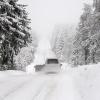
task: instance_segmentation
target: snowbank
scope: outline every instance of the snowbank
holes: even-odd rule
[[[0,71],[0,78],[5,77],[7,77],[13,75],[25,75],[26,73],[22,71],[14,70],[8,70],[4,71]]]
[[[29,74],[34,74],[35,72],[35,67],[34,69],[35,64],[33,63],[32,63],[26,67],[26,72]]]
[[[81,100],[100,100],[100,63],[96,64],[90,65],[79,66],[75,68],[71,68],[66,70],[67,72],[68,73],[73,77],[75,85],[81,97]]]

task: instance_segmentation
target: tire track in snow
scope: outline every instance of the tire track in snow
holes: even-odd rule
[[[19,89],[20,88],[27,84],[27,83],[32,79],[28,80],[22,83],[16,87],[14,88],[10,91],[8,92],[10,93],[5,94],[3,98],[6,98],[8,96]],[[4,100],[5,100],[6,99],[4,99]]]
[[[43,77],[42,77],[39,75],[33,79],[26,84],[20,88],[19,88],[15,91],[6,97],[4,100],[32,100],[33,96],[38,90],[39,86],[40,88],[42,83],[42,87],[44,83],[45,85],[45,82],[47,79]]]
[[[14,87],[13,87],[6,93],[2,96],[0,97],[3,99],[0,99],[1,100],[6,100],[7,97],[10,97],[8,96],[14,93],[14,92],[21,88],[25,85],[29,83],[32,79],[33,78],[36,76],[33,77],[29,76],[31,77],[27,77],[24,81],[25,82],[21,82],[21,84],[19,80],[20,85],[19,83],[16,87],[16,83]],[[23,78],[22,79],[23,81]],[[28,79],[27,80],[27,78],[28,78]],[[16,80],[15,79],[15,81],[16,81]],[[18,81],[18,80],[17,79],[17,81]],[[11,82],[11,84],[12,84],[12,83]]]
[[[49,80],[47,80],[40,86],[38,90],[34,96],[32,100],[48,100],[49,96],[52,96],[50,94],[56,89],[57,85],[57,83],[54,78],[56,76],[51,77],[53,76],[49,76],[48,79]]]

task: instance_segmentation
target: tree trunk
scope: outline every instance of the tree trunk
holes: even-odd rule
[[[94,53],[93,51],[92,58],[93,63],[97,63],[95,61],[95,51]]]
[[[87,61],[89,53],[89,51],[87,47],[84,48],[85,54],[85,63],[87,66]]]
[[[100,12],[100,0],[94,0],[93,4],[95,8],[95,11]]]

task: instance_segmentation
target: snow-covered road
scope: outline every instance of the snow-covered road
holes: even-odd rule
[[[17,75],[13,76],[13,75],[7,78],[4,78],[0,79],[0,100],[82,100],[79,97],[79,93],[78,95],[77,91],[74,86],[73,78],[67,74],[66,74],[63,72],[56,74],[47,74],[39,73],[32,75],[26,75],[28,74],[22,75]]]

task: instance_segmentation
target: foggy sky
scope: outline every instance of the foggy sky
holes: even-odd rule
[[[89,3],[93,0],[19,0],[20,2],[28,5],[27,10],[29,14],[29,19],[30,17],[32,21],[31,22],[31,26],[33,30],[37,32],[39,38],[40,37],[45,37],[49,36],[52,32],[53,29],[56,24],[65,23],[63,24],[67,23],[68,24],[75,23],[79,22],[79,18],[82,13],[83,3],[84,2]]]

